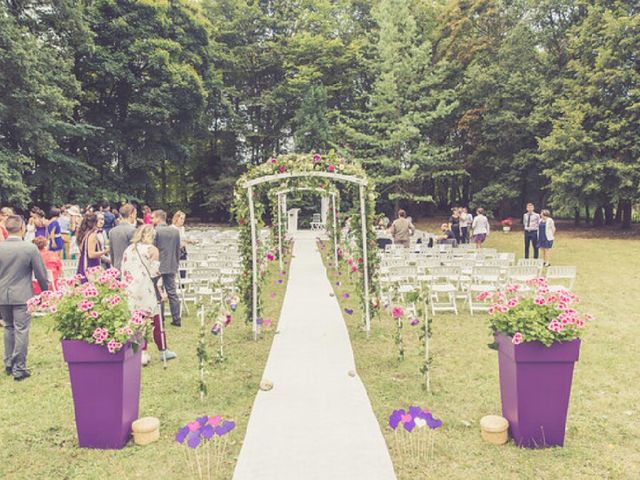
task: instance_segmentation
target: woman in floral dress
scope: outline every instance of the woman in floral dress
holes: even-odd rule
[[[154,329],[153,334],[154,340],[160,352],[161,361],[176,358],[176,354],[166,349],[166,336],[161,324],[161,319],[156,281],[159,276],[159,251],[154,244],[156,232],[152,225],[143,225],[137,229],[130,246],[124,251],[121,269],[123,278],[128,281],[127,291],[128,303],[131,311],[138,310],[146,311],[153,319]],[[142,357],[143,366],[150,362],[145,346]]]

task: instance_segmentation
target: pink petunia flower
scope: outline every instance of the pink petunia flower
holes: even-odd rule
[[[516,332],[513,336],[512,339],[512,343],[516,345],[522,343],[523,339],[522,335],[520,332]]]

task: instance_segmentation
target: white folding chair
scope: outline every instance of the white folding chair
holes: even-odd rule
[[[548,267],[546,277],[549,284],[549,290],[555,292],[563,290],[571,291],[573,289],[577,275],[577,268],[574,266],[552,266]]]

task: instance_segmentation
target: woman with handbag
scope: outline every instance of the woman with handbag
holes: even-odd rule
[[[176,354],[168,350],[166,346],[166,337],[161,318],[159,304],[162,298],[155,279],[160,276],[159,271],[159,250],[154,244],[156,233],[152,225],[144,225],[138,228],[132,239],[131,244],[124,252],[121,266],[122,276],[128,283],[126,289],[130,311],[139,310],[146,311],[149,316],[153,318],[154,329],[153,334],[154,342],[158,348],[161,360],[166,361],[176,358]],[[149,363],[149,358],[145,345],[142,357],[143,366]]]

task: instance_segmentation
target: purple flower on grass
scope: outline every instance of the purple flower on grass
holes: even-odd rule
[[[263,324],[263,320],[262,318],[258,318],[256,321],[256,322],[258,325],[262,325]]]
[[[411,433],[412,431],[415,427],[415,422],[413,418],[409,421],[403,422],[403,426],[407,432]]]
[[[208,421],[208,416],[201,416],[203,417],[199,417],[196,419],[201,426],[201,427],[206,425]]]
[[[406,412],[402,409],[398,410],[394,410],[389,418],[389,426],[393,429],[395,430],[400,422],[402,417],[405,413]]]
[[[442,421],[439,419],[435,419],[430,412],[426,416],[427,426],[428,424],[429,428],[434,429],[438,428],[442,425]]]
[[[222,426],[225,431],[225,433],[227,433],[234,429],[236,426],[235,422],[231,421],[224,421]]]
[[[352,315],[353,313],[353,309],[345,308],[344,310],[348,315]]]
[[[343,298],[348,299],[350,297],[349,293],[344,293],[343,296]]]
[[[415,318],[411,320],[410,325],[413,326],[417,326],[419,324],[419,320],[416,318]]]
[[[284,282],[282,281],[284,280],[281,279],[277,280],[277,282],[278,284],[282,284]]]
[[[214,429],[212,426],[207,424],[202,428],[200,432],[203,437],[207,440],[210,440],[214,435]]]
[[[341,282],[340,281],[336,281],[336,286],[340,286]]]
[[[410,406],[408,411],[411,416],[415,418],[416,417],[422,417],[423,415],[423,411],[420,407],[416,406]]]
[[[190,431],[188,425],[183,427],[177,433],[175,438],[178,443],[182,444],[186,438]]]
[[[200,437],[200,433],[201,432],[197,431],[195,432],[191,432],[188,438],[187,443],[189,447],[193,449],[197,448],[201,441]]]

